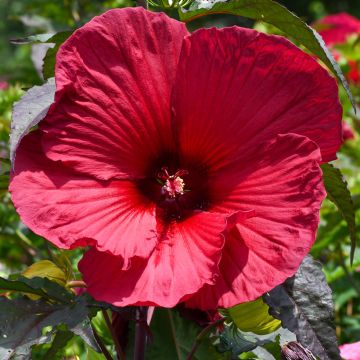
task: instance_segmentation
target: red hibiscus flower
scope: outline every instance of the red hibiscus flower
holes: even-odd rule
[[[327,46],[332,48],[336,45],[345,43],[349,36],[356,34],[360,35],[360,21],[356,18],[346,13],[340,13],[338,14],[326,16],[315,23],[313,25],[322,36]],[[359,62],[346,58],[349,68],[346,74],[345,74],[349,82],[356,85],[360,83]],[[339,61],[342,56],[333,49],[334,58]]]
[[[355,138],[355,135],[353,130],[349,124],[344,121],[343,120],[343,125],[342,123],[343,129],[343,141],[351,140]]]
[[[330,15],[323,18],[316,22],[314,26],[322,36],[326,44],[329,46],[336,44],[340,44],[346,42],[348,37],[354,34],[360,34],[360,21],[356,18],[346,13],[340,13],[338,14]]]
[[[6,90],[8,87],[9,86],[7,82],[5,81],[0,80],[0,90]]]
[[[188,305],[206,309],[225,307],[256,298],[293,274],[313,243],[319,219],[319,208],[325,195],[319,162],[333,160],[341,141],[341,109],[338,99],[336,82],[317,62],[283,38],[236,27],[221,29],[201,29],[190,35],[183,24],[164,15],[137,8],[112,10],[94,19],[77,31],[62,45],[57,56],[55,101],[39,128],[24,138],[17,153],[10,189],[13,201],[24,223],[61,248],[90,245],[79,266],[90,293],[97,299],[120,305],[155,305],[171,307],[186,299]]]

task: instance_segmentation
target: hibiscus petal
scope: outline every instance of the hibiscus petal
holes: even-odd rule
[[[169,18],[164,14],[148,12],[141,8],[128,8],[111,10],[95,18],[74,33],[61,47],[57,55],[56,74],[57,92],[54,104],[40,126],[46,133],[43,144],[47,156],[54,160],[60,160],[77,170],[94,176],[99,179],[142,177],[151,162],[161,153],[170,151],[173,145],[172,141],[170,96],[183,37],[188,34],[184,24]]]
[[[320,156],[318,147],[306,138],[298,135],[290,134],[280,136],[269,144],[258,148],[258,155],[250,159],[242,167],[239,163],[239,172],[244,174],[236,179],[240,184],[227,193],[225,188],[218,196],[223,200],[214,206],[214,211],[223,211],[231,209],[253,209],[255,216],[240,220],[227,237],[220,266],[220,275],[214,287],[206,285],[188,301],[188,306],[205,309],[221,307],[229,307],[242,302],[253,300],[284,281],[288,277],[293,275],[314,242],[319,219],[319,211],[325,192],[322,181],[322,174],[318,164]],[[217,180],[216,189],[221,191],[221,187],[226,185],[225,177]],[[230,175],[229,181],[235,180]]]
[[[61,248],[70,248],[76,245],[96,244],[98,249],[122,256],[125,260],[125,266],[127,266],[127,259],[133,256],[147,257],[157,244],[155,206],[141,194],[133,183],[127,180],[101,181],[77,174],[59,162],[53,162],[45,157],[41,148],[41,132],[37,131],[30,134],[23,139],[18,150],[10,187],[13,202],[24,223],[39,235],[43,236]]]
[[[318,144],[325,162],[336,158],[335,154],[341,143],[341,106],[339,102],[336,81],[313,59],[285,39],[277,36],[270,36],[248,29],[233,27],[219,30],[214,28],[198,30],[184,40],[174,87],[173,103],[177,130],[179,135],[179,146],[184,158],[197,158],[204,159],[209,168],[215,170],[243,156],[247,152],[256,152],[257,144],[273,138],[278,134],[291,132],[306,136]]]
[[[83,277],[88,286],[89,293],[98,300],[105,301],[118,306],[137,305],[153,305],[167,307],[173,307],[182,299],[194,293],[205,284],[213,284],[218,271],[218,266],[224,241],[222,233],[226,226],[226,218],[222,215],[200,212],[180,222],[175,222],[157,231],[165,233],[148,260],[134,258],[131,262],[130,270],[123,271],[121,261],[118,257],[92,249],[85,253],[79,264],[79,270],[83,273]]]

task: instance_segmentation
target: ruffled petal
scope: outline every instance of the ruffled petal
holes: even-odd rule
[[[224,241],[222,233],[226,226],[226,218],[222,215],[200,212],[183,221],[171,223],[167,226],[162,226],[157,230],[163,236],[148,260],[136,259],[131,260],[131,267],[126,271],[122,271],[122,263],[120,258],[92,249],[85,253],[79,264],[79,268],[88,287],[88,291],[95,299],[108,302],[117,306],[138,305],[151,305],[167,307],[173,307],[180,301],[194,293],[205,284],[213,284],[218,273],[218,266]]]
[[[201,158],[210,169],[215,171],[231,162],[235,162],[246,153],[256,153],[258,144],[271,139],[277,135],[291,132],[306,136],[318,144],[325,162],[336,158],[335,154],[341,143],[341,106],[339,102],[336,81],[313,59],[285,39],[277,36],[270,36],[248,29],[233,27],[219,30],[214,28],[198,30],[184,40],[174,89],[173,102],[175,117],[174,121],[179,137],[179,148],[185,158]]]
[[[134,184],[128,180],[100,181],[76,173],[58,162],[53,162],[45,157],[41,148],[41,132],[37,131],[30,134],[23,139],[17,152],[16,160],[10,186],[10,190],[13,202],[24,223],[35,232],[62,248],[71,248],[75,246],[92,244],[102,251],[106,251],[119,255],[124,258],[125,266],[129,258],[134,256],[147,257],[157,244],[156,227],[155,205],[140,193]]]
[[[149,165],[159,154],[171,151],[173,144],[173,136],[171,126],[170,96],[183,37],[188,34],[184,24],[172,19],[161,13],[153,13],[140,8],[128,8],[111,10],[95,18],[74,33],[61,47],[57,55],[56,74],[57,91],[54,104],[40,126],[46,135],[43,139],[43,146],[47,156],[53,160],[59,160],[76,170],[103,180],[114,178],[136,178],[143,177]]]
[[[280,136],[266,147],[259,149],[258,157],[250,158],[239,185],[226,195],[223,191],[223,202],[215,210],[243,208],[253,209],[255,216],[240,220],[227,236],[220,266],[220,275],[215,285],[206,285],[188,301],[188,306],[206,309],[230,306],[255,299],[284,281],[288,277],[293,275],[314,242],[319,221],[319,210],[325,194],[321,170],[318,164],[320,154],[316,144],[301,136],[291,134]]]

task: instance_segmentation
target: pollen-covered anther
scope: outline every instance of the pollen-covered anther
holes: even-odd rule
[[[163,194],[171,198],[175,198],[179,195],[183,195],[185,191],[185,183],[181,176],[189,174],[188,173],[188,171],[184,170],[179,170],[173,175],[169,175],[167,168],[163,167],[161,171],[158,176],[164,183],[162,190]]]
[[[169,197],[174,198],[178,195],[180,195],[184,194],[184,190],[185,184],[182,178],[178,177],[173,177],[173,176],[166,180],[165,184],[162,189]]]

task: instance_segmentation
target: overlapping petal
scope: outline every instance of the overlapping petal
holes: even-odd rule
[[[183,37],[188,34],[185,25],[170,18],[164,14],[147,12],[141,7],[111,10],[95,18],[74,33],[61,47],[57,55],[56,74],[57,92],[55,102],[44,121],[40,125],[46,135],[43,139],[43,146],[47,156],[54,160],[60,160],[72,168],[100,179],[121,178],[138,178],[143,176],[149,165],[159,154],[171,151],[174,143],[170,120],[171,116],[170,96]]]
[[[335,80],[309,56],[281,37],[270,36],[248,29],[235,27],[220,29],[200,29],[184,40],[174,90],[173,102],[175,114],[175,122],[179,137],[179,146],[184,157],[200,157],[210,169],[216,170],[231,162],[235,162],[246,153],[256,151],[257,144],[273,138],[278,134],[291,132],[306,136],[318,144],[321,150],[323,161],[334,160],[336,151],[341,144],[341,108],[337,95],[337,86]]]
[[[37,131],[30,134],[23,139],[17,152],[15,167],[10,187],[13,202],[24,223],[37,233],[62,248],[68,248],[90,244],[95,245],[98,249],[122,256],[125,260],[133,256],[145,257],[149,255],[157,243],[155,205],[138,192],[135,184],[127,180],[100,181],[74,172],[58,162],[51,161],[44,156],[41,147],[41,132]]]
[[[158,233],[162,234],[159,243],[148,259],[133,259],[129,270],[123,272],[121,258],[92,249],[86,253],[79,264],[79,268],[88,287],[89,293],[98,300],[104,300],[118,306],[135,305],[155,305],[167,307],[175,306],[179,301],[198,290],[205,284],[214,284],[224,242],[223,232],[226,227],[226,219],[223,215],[200,212],[180,222],[173,222],[167,225],[163,225],[158,228]]]
[[[219,197],[215,201],[214,211],[225,211],[243,208],[253,208],[255,215],[247,219],[240,220],[227,237],[220,266],[220,275],[215,285],[206,285],[193,297],[189,300],[188,305],[205,309],[220,307],[229,307],[238,303],[255,299],[282,282],[294,273],[314,242],[319,218],[319,209],[325,194],[321,171],[319,167],[320,153],[316,145],[305,137],[289,134],[280,136],[269,144],[258,148],[258,154],[253,156],[246,164],[239,164],[237,184],[226,195],[226,176],[215,181],[214,193]],[[234,180],[235,176],[229,173],[228,180]]]

